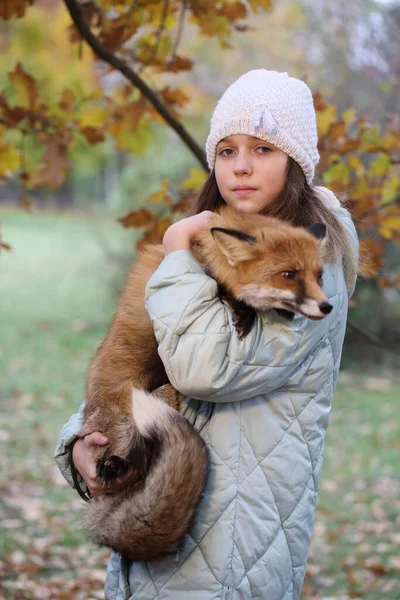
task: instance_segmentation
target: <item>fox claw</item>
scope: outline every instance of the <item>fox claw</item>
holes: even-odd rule
[[[114,455],[105,459],[100,460],[97,464],[97,476],[102,482],[106,486],[112,483],[116,479],[125,475],[128,470],[129,466],[127,462],[119,457]]]

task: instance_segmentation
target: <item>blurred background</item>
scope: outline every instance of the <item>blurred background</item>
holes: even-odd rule
[[[310,557],[302,599],[400,599],[400,521],[399,436],[400,272],[400,2],[379,0],[198,0],[191,2],[156,0],[10,0],[0,3],[0,465],[0,599],[101,599],[108,552],[91,546],[79,530],[78,519],[83,502],[63,480],[52,458],[60,429],[84,399],[85,375],[90,359],[108,329],[118,295],[140,240],[158,240],[171,222],[184,214],[193,191],[206,177],[203,149],[213,108],[226,87],[241,74],[253,68],[274,69],[304,79],[313,90],[318,119],[321,158],[317,182],[333,189],[351,209],[362,241],[364,265],[350,309],[340,377],[326,439],[325,461]],[[127,77],[120,73],[118,59],[131,67]]]

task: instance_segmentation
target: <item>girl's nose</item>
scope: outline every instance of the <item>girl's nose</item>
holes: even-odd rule
[[[252,167],[250,158],[244,153],[238,152],[236,159],[234,163],[234,173],[239,176],[244,175],[250,175],[252,172]]]

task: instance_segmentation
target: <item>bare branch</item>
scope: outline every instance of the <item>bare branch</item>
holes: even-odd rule
[[[169,0],[164,0],[163,11],[160,21],[156,36],[156,41],[152,49],[151,55],[146,64],[142,64],[141,68],[139,69],[139,73],[141,73],[145,67],[149,66],[149,65],[157,56],[161,40],[163,34],[165,29],[165,23],[168,13],[169,4]]]
[[[394,355],[400,356],[400,354],[393,348],[387,346],[384,341],[371,332],[368,331],[358,325],[352,321],[349,320],[346,325],[355,332],[366,339],[374,345],[382,349],[390,352],[396,354]]]
[[[187,6],[186,2],[183,2],[181,6],[181,11],[179,16],[179,20],[176,40],[175,41],[172,53],[172,58],[175,59],[181,39],[183,34],[183,30],[185,18],[185,14],[187,7]]]
[[[154,92],[127,64],[105,47],[91,31],[83,16],[80,4],[77,0],[63,0],[78,31],[99,58],[112,66],[123,74],[134,86],[138,88],[143,95],[152,105],[178,135],[198,160],[204,169],[208,170],[206,158],[202,149],[182,125],[170,112]]]

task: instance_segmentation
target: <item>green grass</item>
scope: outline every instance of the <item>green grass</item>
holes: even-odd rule
[[[384,378],[375,378],[364,375],[345,375],[346,385],[339,384],[335,395],[334,404],[326,439],[325,454],[314,534],[303,598],[367,598],[371,600],[391,599],[396,600],[400,597],[398,549],[400,541],[400,485],[399,470],[400,428],[397,414],[400,385]],[[388,388],[380,391],[374,387]]]
[[[0,211],[3,239],[13,245],[13,251],[0,254],[0,471],[6,474],[0,483],[0,587],[0,596],[8,599],[25,597],[32,599],[45,597],[39,585],[51,590],[47,597],[101,598],[102,577],[108,553],[91,547],[79,531],[78,516],[83,501],[63,483],[53,460],[53,452],[61,428],[84,398],[84,380],[89,361],[106,331],[114,310],[118,287],[124,279],[124,270],[108,258],[103,249],[103,237],[116,252],[128,252],[133,246],[132,232],[123,230],[112,218],[39,212],[33,215],[9,209]],[[399,463],[400,435],[397,415],[400,384],[380,378],[376,381],[367,375],[349,373],[338,386],[326,442],[324,467],[308,570],[302,600],[358,598],[399,600],[399,566],[395,548],[399,545],[400,499]],[[91,573],[98,574],[95,584]]]

